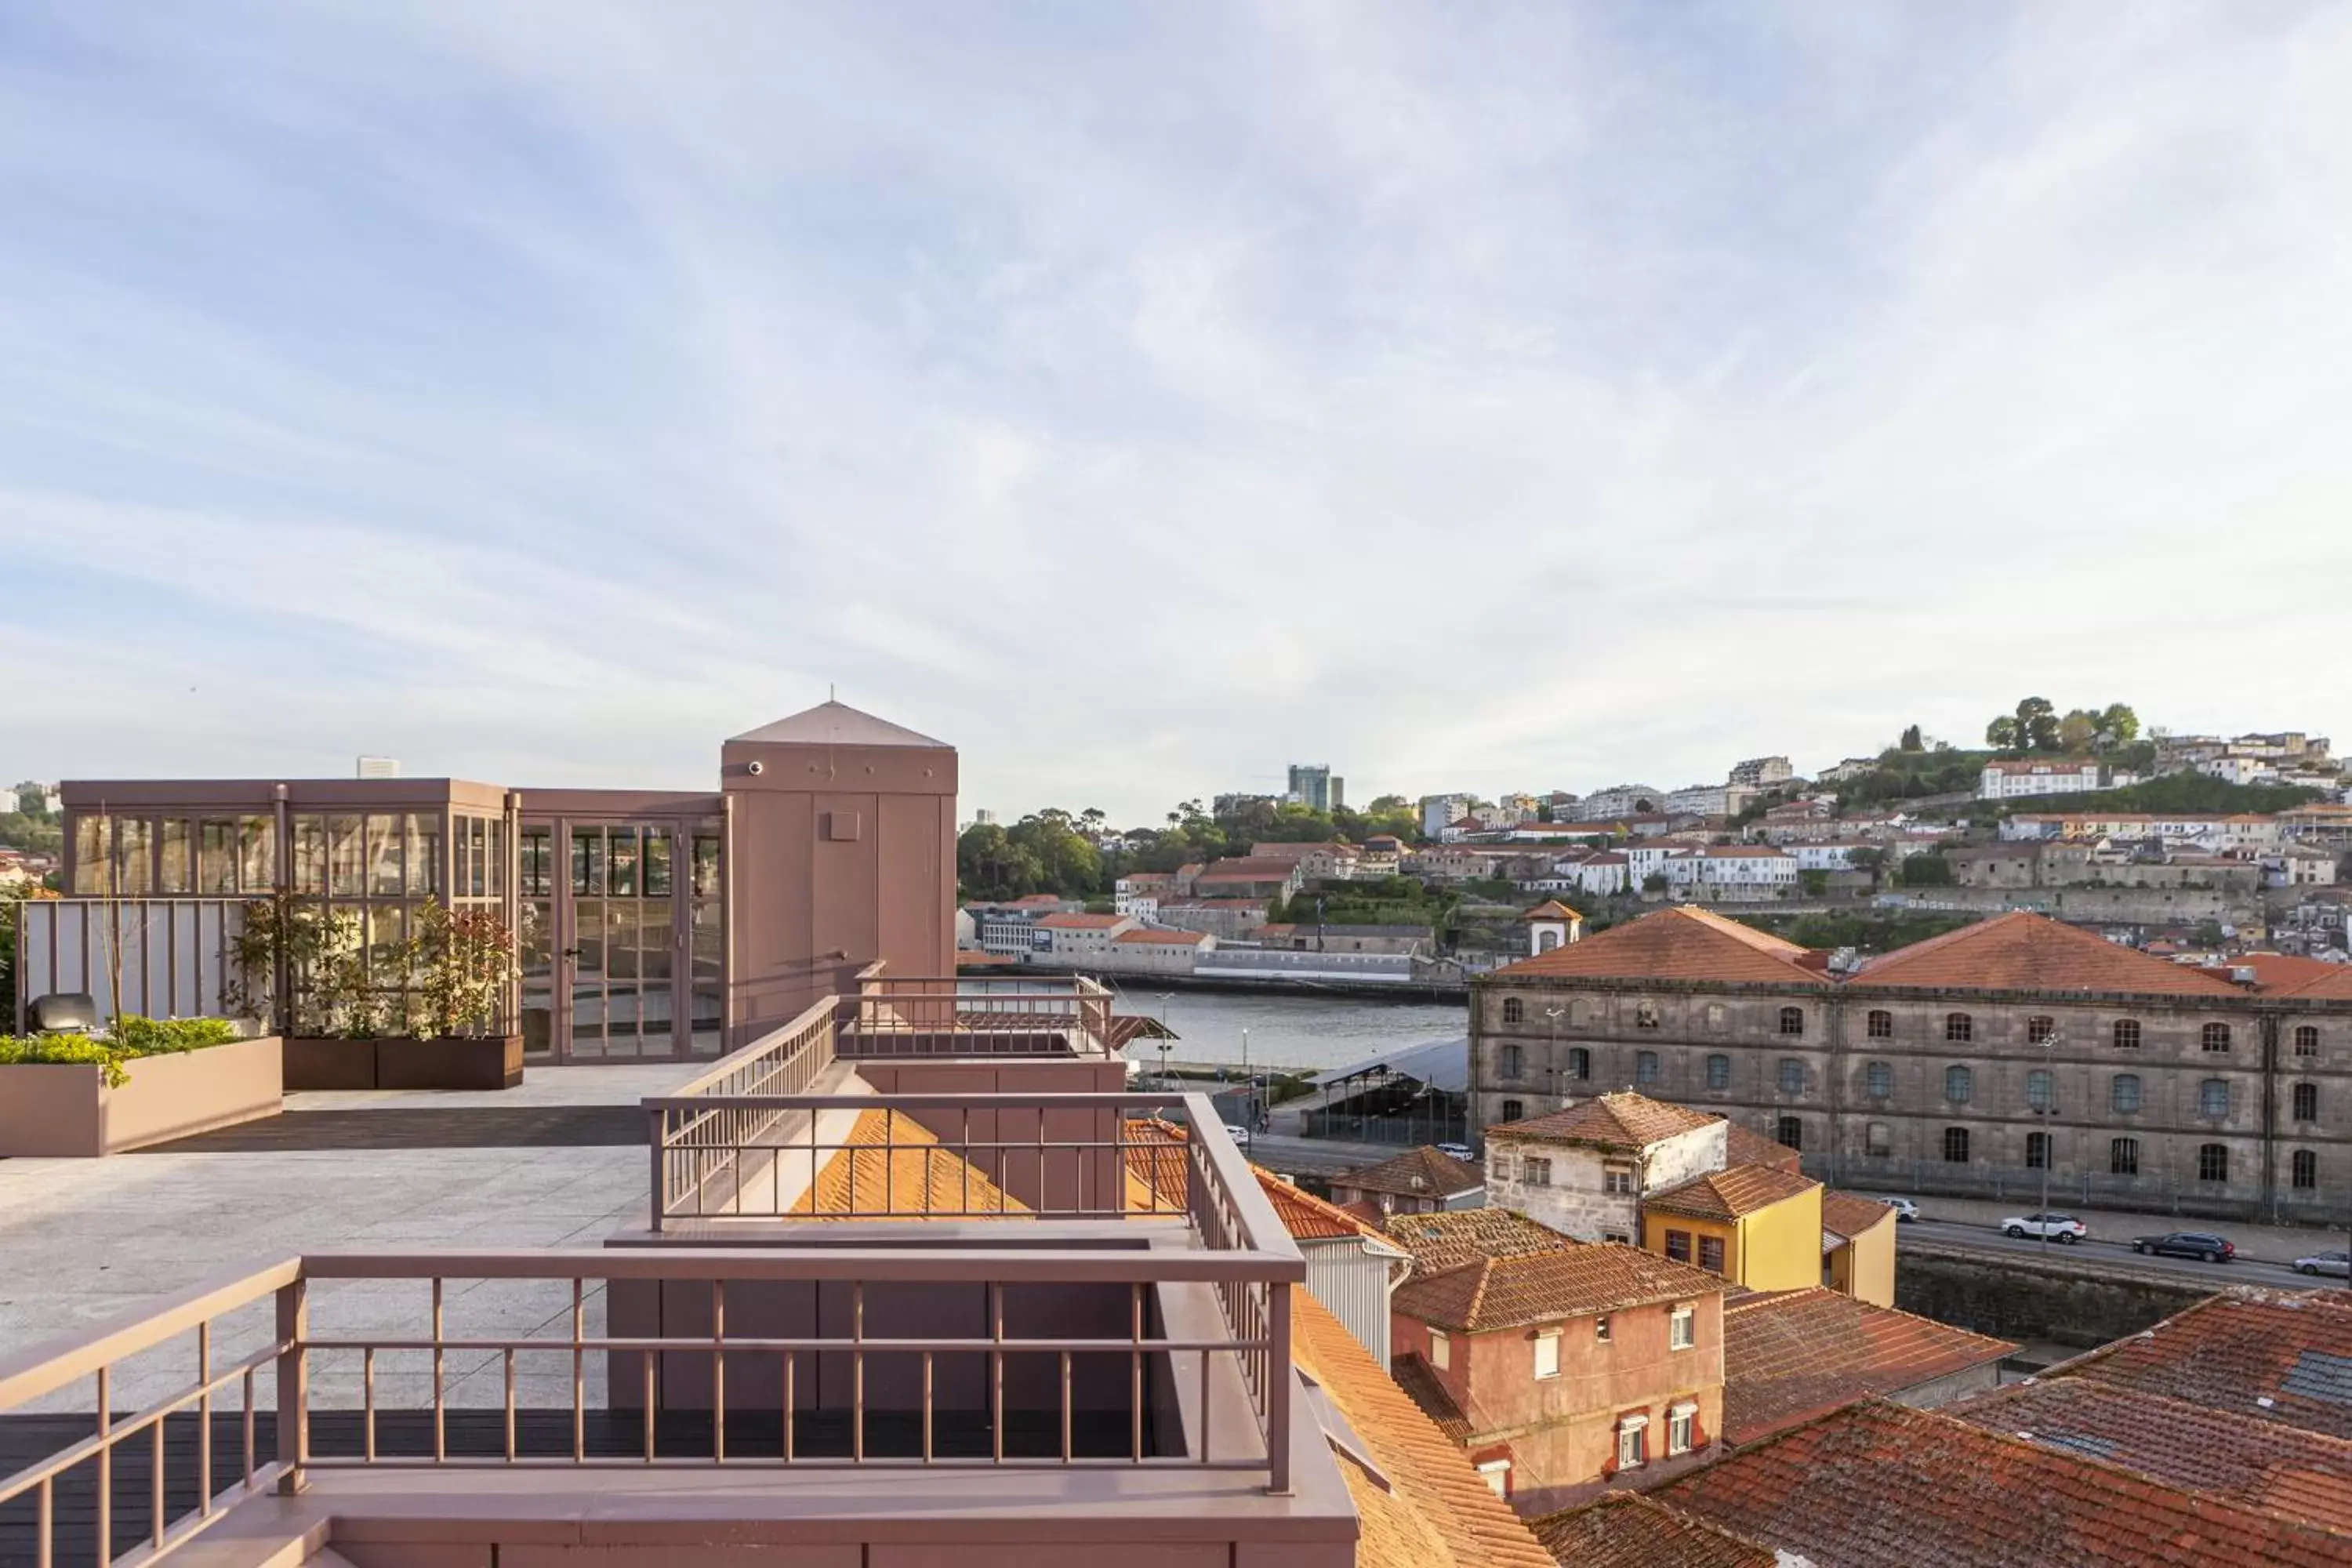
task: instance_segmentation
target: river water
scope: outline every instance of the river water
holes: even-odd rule
[[[1392,1048],[1467,1035],[1466,1005],[1336,996],[1155,991],[1142,982],[1128,981],[1121,984],[1117,1012],[1162,1018],[1181,1037],[1170,1045],[1168,1058],[1177,1062],[1241,1062],[1245,1030],[1249,1062],[1257,1066],[1318,1069],[1341,1067]],[[1159,1059],[1155,1042],[1139,1041],[1130,1055],[1149,1065]]]

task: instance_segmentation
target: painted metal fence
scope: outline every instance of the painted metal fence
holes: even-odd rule
[[[26,1017],[30,1003],[47,995],[85,994],[94,997],[102,1025],[119,1011],[154,1018],[236,1016],[235,942],[244,927],[244,903],[237,899],[76,899],[27,900],[18,908],[17,1015]]]

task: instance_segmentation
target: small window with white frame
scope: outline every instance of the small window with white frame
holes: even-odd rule
[[[1475,1468],[1496,1496],[1507,1500],[1511,1494],[1510,1479],[1512,1461],[1507,1458],[1482,1461]]]
[[[1646,1461],[1646,1430],[1649,1418],[1644,1414],[1622,1417],[1618,1426],[1618,1469],[1623,1470],[1640,1468]]]
[[[1560,1368],[1560,1333],[1557,1329],[1538,1331],[1534,1340],[1534,1376],[1538,1379],[1558,1377]]]
[[[1668,1413],[1667,1428],[1667,1449],[1669,1458],[1692,1452],[1696,1446],[1696,1421],[1697,1407],[1693,1402],[1681,1402],[1671,1406]]]
[[[1450,1336],[1444,1331],[1432,1328],[1429,1332],[1429,1358],[1432,1365],[1440,1370],[1450,1370]]]
[[[1693,1305],[1682,1304],[1673,1307],[1670,1315],[1670,1349],[1677,1351],[1693,1348],[1696,1342],[1695,1331],[1696,1310]]]
[[[1523,1160],[1522,1184],[1530,1186],[1549,1186],[1551,1180],[1551,1160],[1547,1157],[1528,1156]]]
[[[1604,1166],[1604,1192],[1612,1195],[1632,1195],[1634,1191],[1634,1173],[1632,1165],[1612,1163]]]

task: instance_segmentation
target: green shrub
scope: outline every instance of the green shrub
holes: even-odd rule
[[[103,1037],[65,1034],[0,1036],[0,1065],[39,1064],[100,1065],[106,1086],[118,1089],[129,1080],[124,1062],[141,1058],[188,1052],[239,1039],[238,1026],[226,1020],[213,1018],[154,1020],[133,1015],[120,1016],[110,1035]]]

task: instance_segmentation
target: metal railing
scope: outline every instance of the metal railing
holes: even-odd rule
[[[842,999],[839,1051],[845,1058],[959,1055],[1111,1055],[1113,995],[1097,982],[1080,976],[1058,982],[1032,975],[1008,982],[948,977],[894,977],[861,975],[857,994]]]
[[[216,898],[81,898],[26,900],[17,906],[16,995],[11,999],[20,1018],[32,1001],[49,994],[88,994],[94,998],[100,1022],[110,1021],[118,1011],[152,1017],[228,1016],[237,1012],[236,942],[244,927],[246,900]],[[10,1009],[0,1004],[0,1022],[5,1022]]]
[[[37,1563],[56,1562],[58,1479],[84,1463],[97,1469],[98,1562],[154,1561],[203,1532],[237,1499],[270,1488],[299,1494],[315,1473],[361,1469],[518,1470],[712,1468],[1167,1468],[1263,1473],[1267,1491],[1289,1491],[1289,1290],[1305,1277],[1296,1248],[1244,1246],[1274,1215],[1196,1202],[1195,1212],[1231,1245],[1207,1250],[1046,1248],[678,1248],[310,1255],[205,1285],[151,1310],[0,1365],[0,1412],[93,1378],[97,1431],[0,1481],[0,1504],[34,1493]],[[532,1335],[450,1333],[446,1313],[449,1280],[542,1281],[565,1287],[569,1305]],[[310,1283],[428,1281],[431,1295],[413,1332],[318,1333],[310,1325]],[[593,1332],[589,1302],[628,1284],[707,1286],[707,1332]],[[111,1415],[109,1383],[121,1362],[193,1331],[197,1352],[194,1382],[125,1420]],[[110,1517],[115,1451],[143,1437],[152,1442],[152,1531],[119,1554]],[[827,1333],[730,1328],[730,1291],[753,1324],[776,1321],[775,1286],[829,1289],[846,1300],[845,1325]],[[985,1302],[983,1332],[876,1333],[868,1327],[877,1300],[899,1321],[942,1320],[907,1309],[960,1287]],[[177,1518],[166,1510],[163,1417],[197,1411],[199,1499]],[[224,1368],[211,1360],[219,1319],[273,1297],[276,1328],[264,1347]],[[229,1487],[213,1486],[213,1398],[231,1384],[242,1386],[242,1460]],[[1165,1288],[1208,1284],[1223,1306],[1223,1332],[1171,1331]],[[1220,1449],[1216,1412],[1221,1363],[1236,1371],[1261,1440]],[[359,1358],[359,1410],[324,1409],[313,1388],[313,1361],[322,1357]],[[1084,1294],[1096,1311],[1059,1313],[1050,1328],[1008,1323],[1007,1298],[1039,1290]],[[393,1405],[379,1397],[379,1357],[430,1357],[423,1405]],[[569,1374],[566,1398],[526,1411],[517,1394],[524,1361],[542,1358]],[[449,1384],[496,1373],[502,1394],[496,1409],[452,1405]],[[257,1441],[255,1374],[275,1367],[271,1455]],[[613,1369],[604,1407],[591,1405],[593,1355]],[[635,1408],[613,1403],[629,1365]]]
[[[805,1094],[835,1058],[837,999],[828,997],[810,1006],[795,1019],[725,1058],[658,1100],[646,1100],[652,1166],[652,1224],[658,1230],[664,1215],[681,1211],[690,1198],[698,1210],[715,1188],[736,1189],[742,1182],[741,1155],[773,1130],[784,1110],[757,1101]]]

